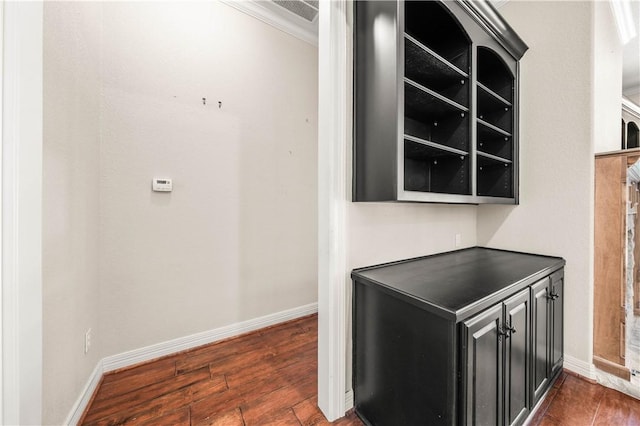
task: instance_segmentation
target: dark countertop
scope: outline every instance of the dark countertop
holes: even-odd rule
[[[353,279],[365,283],[376,284],[399,293],[401,297],[407,298],[413,303],[446,318],[459,322],[484,309],[564,266],[565,262],[563,258],[477,247],[423,257],[356,269],[351,274]]]

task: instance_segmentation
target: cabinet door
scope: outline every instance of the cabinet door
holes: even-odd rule
[[[466,384],[465,425],[502,425],[503,401],[502,374],[503,368],[503,351],[501,329],[502,303],[463,323],[463,334],[466,345]]]
[[[552,335],[551,340],[550,356],[551,368],[550,377],[553,377],[557,370],[562,367],[563,359],[563,286],[564,278],[562,269],[551,276],[550,291],[550,296],[552,303],[552,307],[550,311],[551,321],[550,327]]]
[[[532,377],[532,384],[531,388],[532,398],[531,406],[533,406],[546,389],[549,378],[549,349],[550,345],[549,338],[549,278],[546,278],[531,286],[532,306],[532,320],[531,325],[532,341]]]
[[[530,298],[529,289],[526,289],[504,302],[504,314],[505,322],[504,327],[508,334],[505,335],[505,378],[505,421],[506,425],[521,424],[528,413],[529,394],[530,338]]]

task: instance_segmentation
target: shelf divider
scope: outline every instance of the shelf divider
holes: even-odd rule
[[[404,134],[404,139],[413,142],[417,143],[433,148],[448,152],[459,155],[466,156],[470,154],[465,151],[443,145],[427,140],[421,138],[406,134]]]
[[[511,107],[512,107],[512,103],[507,100],[495,92],[490,89],[486,86],[480,82],[478,80],[477,85],[477,86],[493,97],[495,98],[506,106]]]
[[[476,151],[477,155],[503,163],[508,164],[512,164],[512,160],[508,160],[508,159],[497,156],[480,151]]]
[[[418,89],[447,104],[463,112],[467,113],[469,110],[468,108],[430,89],[429,89],[422,85],[404,76],[404,82]]]
[[[504,136],[511,137],[512,137],[512,134],[494,125],[489,123],[482,119],[478,118],[476,118],[477,123],[482,125]]]

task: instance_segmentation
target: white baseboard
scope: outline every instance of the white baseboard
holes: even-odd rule
[[[207,331],[179,338],[104,358],[103,362],[104,372],[111,371],[182,351],[221,340],[297,318],[315,313],[318,311],[317,302],[299,307],[230,325]]]
[[[345,410],[348,411],[354,407],[354,394],[352,389],[350,389],[346,392],[345,397]]]
[[[563,368],[564,368],[575,373],[592,380],[596,380],[596,370],[594,365],[588,362],[583,361],[569,355],[564,354],[564,359]]]
[[[103,367],[102,360],[99,360],[84,388],[74,405],[64,424],[67,425],[78,425],[85,410],[102,377],[103,371]]]
[[[66,425],[76,425],[79,421],[104,373],[155,359],[160,357],[211,343],[290,320],[317,313],[318,309],[318,303],[310,304],[222,327],[133,350],[120,354],[109,356],[99,361],[67,419]]]

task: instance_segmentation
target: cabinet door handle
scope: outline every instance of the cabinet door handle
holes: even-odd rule
[[[505,340],[506,339],[510,337],[510,329],[508,326],[504,326],[498,330],[499,337],[504,336]]]
[[[559,298],[559,294],[555,293],[552,292],[549,296],[546,297],[551,300],[557,300],[555,299]]]
[[[505,326],[505,331],[508,331],[510,335],[511,334],[515,334],[516,333],[516,329],[508,324],[506,325]]]

